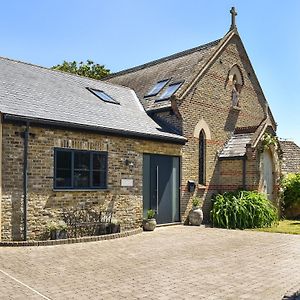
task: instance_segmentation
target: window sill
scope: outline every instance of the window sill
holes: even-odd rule
[[[55,192],[93,192],[106,191],[110,190],[107,188],[102,188],[86,189],[72,189],[68,188],[64,189],[59,189],[53,188],[52,191]]]

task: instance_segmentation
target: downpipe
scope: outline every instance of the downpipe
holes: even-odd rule
[[[29,133],[29,122],[26,122],[26,127],[23,133],[24,142],[23,163],[23,237],[25,242],[27,239],[27,234],[28,228],[27,219],[28,199],[28,153]]]

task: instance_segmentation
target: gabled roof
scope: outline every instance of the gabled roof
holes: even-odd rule
[[[139,66],[118,72],[111,75],[103,80],[130,87],[135,90],[139,99],[147,112],[158,111],[162,109],[171,109],[171,104],[169,100],[156,102],[155,100],[159,97],[160,93],[157,96],[144,98],[148,91],[160,80],[171,78],[171,82],[185,81],[184,83],[174,95],[182,101],[185,96],[198,81],[205,72],[232,38],[237,37],[245,53],[246,57],[249,61],[252,72],[256,75],[238,32],[234,26],[225,34],[223,38],[212,42],[150,62]],[[276,123],[269,106],[268,113],[273,127],[276,131]],[[266,102],[263,91],[258,80],[256,81]]]
[[[144,97],[157,82],[166,79],[170,79],[169,85],[176,82],[184,82],[176,93],[179,94],[186,89],[214,52],[220,40],[217,40],[210,43],[206,44],[181,52],[129,69],[115,73],[103,79],[107,81],[129,87],[135,90],[136,93],[146,110],[151,110],[166,107],[170,107],[170,101],[167,100],[163,101],[155,102],[168,85],[156,96],[144,98]]]
[[[133,90],[109,83],[49,69],[29,64],[0,57],[0,112],[7,118],[17,119],[18,118],[25,119],[40,123],[48,123],[74,127],[90,129],[108,133],[118,134],[135,137],[145,137],[154,139],[184,143],[185,139],[181,136],[176,134],[167,132],[147,115],[140,103]],[[104,102],[88,90],[88,88],[99,90],[103,91],[118,102],[121,105]]]
[[[299,173],[300,171],[300,148],[297,144],[292,141],[282,141],[284,140],[280,141],[280,145],[282,152],[282,164],[281,168],[283,173]]]

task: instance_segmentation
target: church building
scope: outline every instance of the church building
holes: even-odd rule
[[[48,223],[52,221],[60,222],[65,209],[76,207],[88,210],[111,210],[121,227],[121,231],[141,227],[143,218],[150,208],[155,210],[158,224],[186,223],[193,197],[201,197],[205,222],[209,222],[212,195],[239,189],[262,191],[276,203],[280,171],[276,144],[265,148],[264,138],[276,136],[276,123],[241,39],[235,23],[236,13],[232,7],[230,29],[221,39],[113,74],[101,81],[70,74],[0,57],[0,162],[0,235],[2,241],[19,240],[39,240],[44,238]]]
[[[129,87],[134,90],[148,115],[171,132],[182,135],[187,141],[181,150],[180,189],[180,194],[177,199],[170,202],[178,205],[180,214],[175,214],[171,217],[163,217],[165,209],[171,211],[168,193],[164,190],[165,181],[161,179],[165,170],[164,159],[144,160],[145,173],[150,167],[150,174],[155,182],[149,186],[144,187],[144,210],[150,207],[159,211],[159,219],[163,222],[185,221],[191,206],[191,198],[197,196],[203,199],[203,206],[205,221],[209,222],[209,214],[211,207],[211,198],[213,194],[240,189],[257,190],[266,193],[270,199],[276,199],[280,173],[278,156],[276,148],[264,149],[263,144],[264,133],[276,136],[276,123],[273,116],[241,39],[236,26],[236,10],[231,8],[231,28],[222,38],[206,44],[116,73],[107,78],[109,82]],[[163,191],[161,197],[157,202],[156,190]]]

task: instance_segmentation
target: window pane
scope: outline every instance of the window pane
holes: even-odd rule
[[[164,93],[160,96],[158,100],[162,100],[170,98],[179,88],[181,86],[182,82],[180,82],[178,83],[169,85]]]
[[[100,91],[94,90],[94,91],[97,95],[97,96],[103,100],[104,101],[111,102],[115,102],[114,99],[113,99],[107,94],[102,91]]]
[[[57,152],[56,150],[56,168],[59,169],[71,169],[71,163],[72,153],[69,151],[62,151],[58,150]]]
[[[169,80],[170,79],[165,79],[167,80],[164,80],[157,82],[155,86],[145,95],[147,96],[153,96],[158,94],[166,84]]]
[[[118,104],[120,103],[114,99],[109,95],[103,91],[94,89],[88,89],[91,91],[99,98],[105,102],[113,103]]]
[[[106,171],[93,171],[93,187],[106,187]]]
[[[94,187],[98,187],[101,186],[100,175],[100,171],[94,171],[93,174],[93,185]]]
[[[199,141],[199,183],[201,184],[205,184],[205,136],[203,131],[200,132]]]
[[[86,187],[84,188],[90,187],[89,180],[89,171],[74,171],[74,187]]]
[[[58,187],[71,187],[71,170],[56,170],[55,186]]]
[[[93,156],[93,169],[96,170],[105,170],[106,168],[106,155],[99,153],[94,153]]]
[[[74,157],[74,168],[76,169],[85,170],[89,170],[90,168],[90,153],[88,152],[75,152]]]

